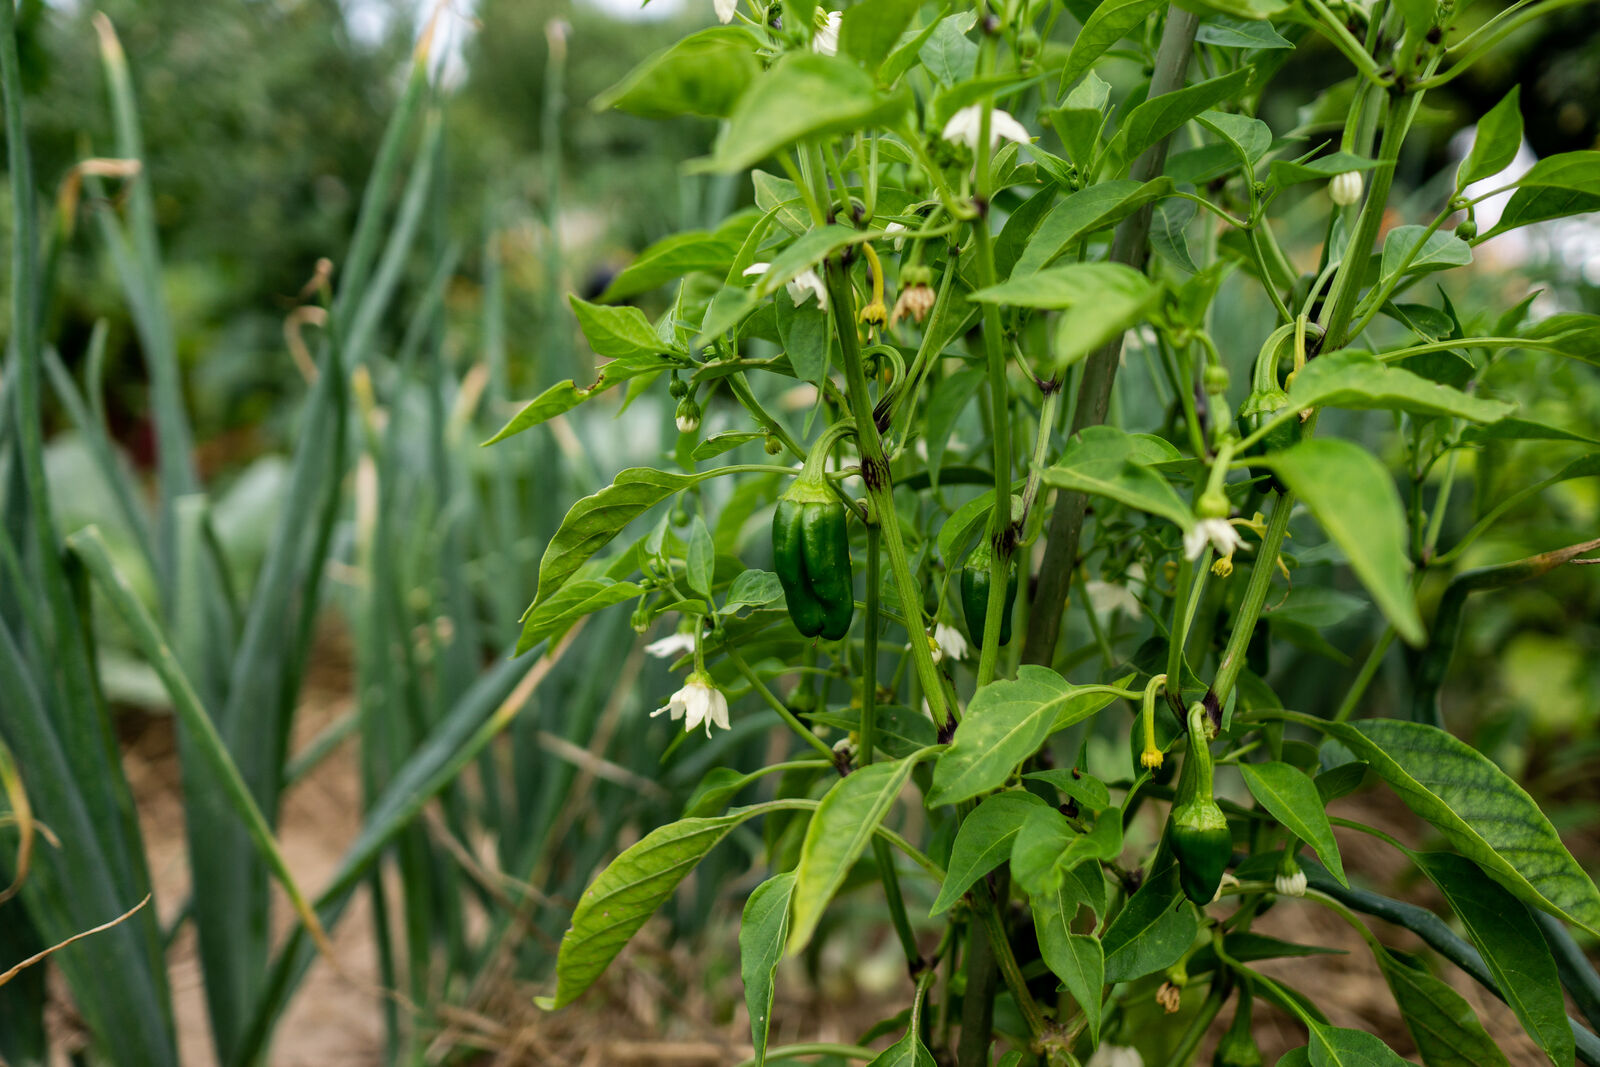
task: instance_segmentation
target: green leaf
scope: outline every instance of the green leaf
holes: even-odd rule
[[[1031,908],[1041,955],[1045,963],[1058,978],[1084,1011],[1093,1041],[1098,1042],[1103,1013],[1102,995],[1105,982],[1105,958],[1100,940],[1092,936],[1072,933],[1070,925],[1078,910],[1079,902],[1068,882],[1061,887],[1032,898]]]
[[[1600,933],[1600,890],[1574,859],[1537,803],[1514,781],[1485,756],[1453,735],[1426,724],[1385,718],[1327,728],[1385,779],[1411,810],[1435,826],[1459,850],[1519,898],[1594,933]]]
[[[530,609],[523,619],[523,627],[514,655],[521,655],[545,638],[564,631],[580,618],[645,594],[644,588],[632,582],[619,582],[597,577],[567,584],[552,596]]]
[[[599,95],[593,105],[598,109],[616,108],[647,117],[657,118],[688,114],[718,118],[727,117],[760,70],[751,33],[736,26],[710,28],[693,34],[644,61],[617,84]]]
[[[1051,113],[1050,117],[1070,157],[1083,169],[1090,168],[1105,121],[1110,91],[1110,84],[1090,70],[1084,80],[1068,94],[1062,107]],[[1045,158],[1036,152],[1035,159]]]
[[[919,57],[930,75],[945,87],[973,77],[978,52],[977,45],[965,36],[975,23],[975,12],[963,12],[940,19],[934,31],[920,48]]]
[[[1047,806],[1031,813],[1013,843],[1011,862],[1015,881],[1031,895],[1050,891],[1061,884],[1063,876],[1084,863],[1116,859],[1122,848],[1121,809],[1112,809],[1101,813],[1090,832],[1079,834],[1072,829],[1065,816],[1055,809]]]
[[[1394,227],[1386,236],[1382,250],[1381,276],[1386,280],[1399,271],[1401,263],[1414,247],[1421,243],[1406,269],[1407,276],[1424,274],[1470,264],[1472,260],[1471,246],[1451,233],[1436,231],[1427,235],[1427,227],[1414,225]]]
[[[1507,1002],[1531,1038],[1542,1047],[1555,1065],[1574,1063],[1574,1038],[1567,1020],[1564,996],[1557,968],[1544,937],[1526,906],[1487,877],[1465,858],[1445,853],[1427,853],[1412,856],[1417,865],[1439,888],[1479,952]]]
[[[757,1067],[765,1063],[774,994],[776,968],[781,960],[788,929],[790,905],[796,874],[788,872],[769,878],[752,892],[745,905],[739,930],[740,964]]]
[[[1600,210],[1600,151],[1584,150],[1555,155],[1539,160],[1516,182],[1517,188],[1494,228],[1484,238],[1536,222]]]
[[[651,507],[701,480],[705,475],[683,475],[646,468],[628,468],[618,474],[612,484],[575,503],[548,544],[540,563],[538,591],[533,605],[534,610],[552,597],[580,566],[614,538],[621,530]]]
[[[1101,939],[1105,957],[1105,981],[1109,983],[1129,981],[1168,967],[1180,959],[1193,943],[1199,928],[1195,910],[1182,894],[1176,862],[1170,862],[1151,875],[1107,928]]]
[[[909,29],[905,31],[879,69],[879,79],[882,84],[891,84],[907,71],[918,60],[921,48],[939,28],[948,5],[942,5],[928,24],[920,29]],[[968,11],[951,17],[963,21],[959,32],[963,33],[975,23],[976,12]]]
[[[1062,73],[1060,89],[1063,93],[1112,46],[1145,22],[1149,15],[1163,6],[1161,0],[1107,0],[1096,7],[1076,37]]]
[[[763,431],[727,431],[710,436],[695,446],[690,455],[693,460],[702,461],[716,457],[743,445],[758,440],[764,439],[766,435]]]
[[[847,60],[806,51],[787,53],[743,95],[719,136],[712,156],[693,168],[726,173],[743,170],[786,147],[807,138],[890,125],[903,116],[911,101],[907,90],[885,95],[875,88],[872,77]]]
[[[912,17],[921,5],[921,0],[862,0],[846,10],[843,16],[839,36],[839,51],[860,60],[870,70],[876,70],[893,48]]]
[[[1508,417],[1486,425],[1466,427],[1459,438],[1464,443],[1480,443],[1493,440],[1547,440],[1568,441],[1592,444],[1600,443],[1600,439],[1542,423],[1512,417]]]
[[[675,353],[675,349],[662,340],[640,310],[631,306],[611,307],[588,303],[575,295],[568,298],[590,347],[597,355],[613,358],[625,358]]]
[[[1158,473],[1138,460],[1135,452],[1136,442],[1131,436],[1110,427],[1086,428],[1069,441],[1059,460],[1042,471],[1041,478],[1045,484],[1111,498],[1127,506],[1165,518],[1186,530],[1194,521],[1191,510],[1167,481]]]
[[[1000,787],[1024,759],[1036,752],[1050,734],[1086,718],[1108,705],[1114,696],[1101,692],[1084,693],[1047,668],[1026,664],[1019,669],[1017,679],[995,681],[976,691],[948,749],[938,757],[927,801],[929,807],[956,803]]]
[[[1418,646],[1426,638],[1410,587],[1404,509],[1387,468],[1368,452],[1351,442],[1335,439],[1309,439],[1260,459],[1297,495],[1303,499],[1314,516],[1341,549],[1379,607],[1407,642]],[[1309,371],[1320,360],[1307,365]]]
[[[1220,102],[1233,98],[1249,84],[1253,71],[1251,67],[1243,67],[1228,74],[1147,100],[1134,108],[1122,125],[1116,138],[1118,154],[1129,160],[1135,159],[1148,148],[1175,131],[1186,122]]]
[[[900,1040],[873,1058],[866,1067],[937,1067],[936,1061],[923,1044],[919,1035],[913,1030],[909,1030]]]
[[[1090,811],[1100,811],[1110,806],[1109,791],[1103,782],[1089,774],[1065,768],[1053,768],[1048,770],[1025,773],[1023,779],[1045,781],[1077,802],[1080,806]]]
[[[1581,150],[1554,155],[1539,160],[1515,183],[1520,188],[1554,188],[1589,194],[1600,195],[1600,150]]]
[[[710,532],[701,516],[697,514],[692,521],[686,559],[686,580],[691,590],[710,601],[715,565],[715,549]]]
[[[792,927],[787,948],[791,955],[799,953],[809,941],[823,913],[902,790],[913,768],[927,752],[900,760],[873,763],[854,771],[834,784],[822,800],[807,829],[796,870]]]
[[[1455,190],[1458,194],[1470,184],[1498,174],[1512,162],[1521,143],[1523,126],[1520,110],[1520,84],[1514,84],[1506,96],[1477,122],[1472,148],[1458,168]]]
[[[1315,783],[1303,772],[1286,762],[1240,763],[1239,768],[1252,795],[1281,824],[1315,849],[1320,860],[1342,884],[1347,885],[1337,844]]]
[[[1284,0],[1184,0],[1183,7],[1198,12],[1212,12],[1247,20],[1265,20],[1288,10],[1290,5]]]
[[[1426,1067],[1490,1067],[1509,1064],[1502,1052],[1486,1032],[1470,1006],[1455,990],[1431,974],[1405,965],[1385,951],[1378,954],[1378,962]]]
[[[848,245],[862,243],[883,236],[882,231],[860,231],[834,223],[808,231],[796,240],[776,258],[754,284],[753,292],[758,299],[768,297],[804,271],[815,267],[829,254]]]
[[[1529,327],[1523,335],[1530,339],[1543,341],[1553,346],[1561,355],[1600,366],[1600,316],[1588,313],[1568,312],[1550,316]]]
[[[1197,116],[1198,122],[1215,133],[1232,147],[1243,163],[1252,168],[1271,147],[1272,135],[1270,127],[1264,122],[1253,117],[1211,110]]]
[[[1196,34],[1196,41],[1222,47],[1253,49],[1292,49],[1294,45],[1275,31],[1267,21],[1236,18],[1225,15],[1213,15],[1200,25]]]
[[[1494,422],[1511,413],[1512,405],[1468,394],[1388,364],[1361,350],[1346,349],[1324,355],[1306,364],[1289,387],[1290,406],[1298,410],[1326,406],[1363,410],[1377,409],[1402,410],[1420,414],[1453,416],[1476,422]]]
[[[593,384],[586,388],[580,388],[570,379],[550,387],[516,413],[501,430],[481,445],[486,447],[541,424],[624,381],[670,369],[680,365],[676,359],[661,355],[640,355],[611,360],[601,367]]]
[[[714,231],[694,230],[673,234],[653,244],[642,252],[613,279],[600,298],[600,303],[610,303],[622,298],[649,291],[686,274],[700,272],[725,277],[743,243],[756,223],[757,216],[748,210],[732,217]]]
[[[1314,1022],[1310,1027],[1309,1060],[1311,1067],[1409,1067],[1408,1063],[1381,1039],[1368,1032],[1331,1026]]]
[[[1037,273],[1092,233],[1113,225],[1146,204],[1171,194],[1173,186],[1170,178],[1162,177],[1146,183],[1124,180],[1106,181],[1074,192],[1055,205],[1042,220],[1011,271],[1013,280]]]
[[[554,1011],[572,1002],[596,980],[623,947],[709,851],[742,822],[773,809],[769,804],[743,808],[714,818],[688,818],[656,829],[619,855],[585,891],[574,912],[571,925],[563,937],[556,966],[557,990],[553,998],[539,998],[540,1007]]]
[[[760,607],[777,601],[782,595],[782,586],[776,574],[761,570],[745,570],[733,580],[723,605],[719,610],[719,614],[733,614],[745,607]]]
[[[1340,151],[1305,162],[1282,160],[1274,160],[1269,167],[1268,184],[1280,188],[1309,181],[1325,181],[1341,173],[1368,170],[1377,166],[1377,161],[1360,157]]]
[[[814,299],[808,299],[803,306],[796,306],[787,290],[778,290],[775,303],[778,329],[783,348],[798,379],[814,383],[820,382],[828,369],[831,348],[830,317]]]
[[[961,822],[953,845],[945,879],[929,912],[929,916],[936,916],[947,910],[979,879],[1010,858],[1014,839],[1031,812],[1048,807],[1042,799],[1024,790],[1008,790],[987,798]]]
[[[937,489],[939,471],[956,421],[969,402],[980,392],[979,386],[985,380],[986,370],[981,367],[968,367],[947,376],[935,385],[927,402],[924,439],[927,447],[927,463],[931,484]]]
[[[1064,311],[1056,323],[1053,372],[1059,372],[1145,318],[1161,292],[1145,275],[1119,263],[1080,263],[1052,268],[1010,280],[972,293],[969,300]]]

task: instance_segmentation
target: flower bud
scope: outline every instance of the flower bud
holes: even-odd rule
[[[669,386],[669,395],[676,399],[680,399],[688,395],[689,385],[674,375],[671,380]]]
[[[685,396],[680,402],[675,413],[676,428],[682,433],[693,433],[699,428],[701,420],[701,410],[698,404],[690,397]]]
[[[1207,364],[1203,373],[1203,384],[1205,392],[1210,395],[1218,395],[1225,394],[1228,390],[1231,379],[1227,368],[1218,364]]]
[[[1459,239],[1471,241],[1478,235],[1478,228],[1476,223],[1473,219],[1469,218],[1459,223],[1454,232]]]
[[[764,449],[767,455],[775,456],[781,453],[784,447],[782,441],[774,434],[768,433],[764,440]]]
[[[1335,205],[1347,206],[1358,202],[1362,196],[1364,185],[1363,177],[1359,171],[1347,171],[1333,177],[1329,183],[1329,194]]]

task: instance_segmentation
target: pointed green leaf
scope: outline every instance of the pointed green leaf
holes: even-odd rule
[[[523,620],[523,627],[514,655],[521,655],[545,638],[564,631],[580,618],[644,594],[646,589],[633,582],[596,578],[566,584],[555,594],[527,612]]]
[[[1472,183],[1494,176],[1506,168],[1514,160],[1522,139],[1523,124],[1520,112],[1520,84],[1514,84],[1509,92],[1477,122],[1472,148],[1458,168],[1455,188],[1458,193]]]
[[[1310,1027],[1309,1060],[1311,1067],[1409,1067],[1408,1063],[1381,1039],[1371,1033],[1316,1023]]]
[[[782,956],[787,934],[790,905],[795,879],[794,872],[786,872],[763,882],[749,897],[744,908],[739,933],[741,976],[743,982],[757,1067],[761,1067],[765,1062],[774,996],[775,973]]]
[[[1050,734],[1096,713],[1115,697],[1099,691],[1081,692],[1055,672],[1032,664],[1020,667],[1017,679],[992,682],[976,692],[955,734],[951,745],[937,760],[927,801],[930,806],[956,803],[1000,787],[1024,759],[1036,752]]]
[[[775,808],[771,803],[743,808],[718,817],[686,819],[660,827],[620,854],[593,882],[580,899],[569,928],[562,939],[556,967],[557,989],[554,997],[539,999],[540,1007],[556,1011],[581,995],[600,975],[618,953],[700,861],[739,824]]]
[[[639,309],[631,306],[612,307],[589,303],[576,296],[570,296],[569,301],[591,349],[598,355],[611,358],[646,357],[661,354],[674,354],[674,348],[663,341]]]
[[[1287,763],[1268,762],[1256,764],[1240,763],[1239,768],[1252,795],[1280,823],[1313,848],[1322,862],[1341,883],[1347,885],[1338,848],[1316,784],[1303,772]]]
[[[639,115],[658,118],[689,114],[718,118],[727,116],[760,70],[752,34],[737,26],[714,27],[692,34],[642,62],[627,77],[595,99],[596,109],[615,108]]]
[[[1192,511],[1166,480],[1142,461],[1137,438],[1110,427],[1095,427],[1086,429],[1069,441],[1059,460],[1042,471],[1041,478],[1045,484],[1111,498],[1127,506],[1165,518],[1186,529],[1194,522]]]
[[[1426,1067],[1510,1067],[1505,1056],[1486,1032],[1470,1006],[1453,988],[1431,974],[1405,965],[1388,953],[1379,953],[1378,962]]]
[[[1327,406],[1360,410],[1381,409],[1457,417],[1476,422],[1495,422],[1513,411],[1509,404],[1471,395],[1386,363],[1361,350],[1346,349],[1324,355],[1308,363],[1296,376],[1289,390],[1290,406],[1299,409]]]
[[[1297,495],[1303,499],[1320,524],[1344,552],[1352,568],[1399,633],[1409,643],[1420,646],[1425,635],[1410,587],[1404,510],[1388,469],[1368,452],[1351,442],[1335,439],[1310,439],[1260,459]]]
[[[651,507],[701,480],[704,475],[683,475],[646,468],[628,468],[618,474],[612,484],[575,503],[548,544],[540,563],[538,591],[533,605],[535,609],[555,594],[573,573],[631,522]]]
[[[872,763],[856,770],[839,780],[827,793],[810,822],[801,847],[794,894],[792,926],[787,947],[791,955],[800,952],[810,940],[823,913],[902,790],[914,766],[928,753],[919,753],[901,760]]]
[[[1113,225],[1148,203],[1171,194],[1173,186],[1170,178],[1162,177],[1146,183],[1123,180],[1102,182],[1074,192],[1056,204],[1042,220],[1011,271],[1011,278],[1018,279],[1044,269],[1090,234]]]
[[[1105,983],[1105,960],[1100,940],[1092,936],[1072,933],[1070,925],[1078,910],[1079,902],[1072,894],[1070,883],[1032,899],[1032,913],[1042,958],[1083,1010],[1089,1025],[1091,1039],[1097,1042],[1103,1015],[1103,990]]]
[[[696,169],[727,173],[743,170],[771,155],[806,138],[892,125],[907,112],[911,95],[904,89],[893,94],[880,94],[870,76],[848,60],[807,51],[787,53],[743,94],[718,138],[713,155]]]
[[[1062,73],[1059,89],[1063,92],[1091,67],[1094,62],[1118,41],[1143,24],[1150,14],[1162,7],[1162,0],[1107,0],[1096,7],[1076,37]]]
[[[1411,810],[1435,826],[1461,852],[1519,898],[1590,931],[1600,934],[1600,890],[1569,852],[1536,802],[1512,779],[1480,752],[1447,732],[1427,724],[1385,718],[1329,727],[1327,731],[1343,742],[1390,785]]]
[[[961,821],[952,849],[945,879],[929,912],[929,916],[936,916],[947,910],[979,879],[1010,858],[1015,837],[1032,811],[1048,807],[1041,798],[1024,790],[1009,790],[989,797]]]
[[[1115,146],[1123,159],[1134,160],[1148,148],[1175,131],[1186,122],[1222,101],[1233,98],[1249,84],[1254,69],[1243,67],[1228,74],[1144,101],[1129,114],[1118,133]]]
[[[1467,859],[1447,853],[1429,853],[1412,856],[1421,870],[1438,886],[1481,955],[1505,999],[1529,1035],[1557,1065],[1574,1063],[1574,1038],[1566,1016],[1565,1001],[1557,968],[1545,939],[1525,905],[1485,875]]]
[[[1112,983],[1132,980],[1165,968],[1176,962],[1191,947],[1199,928],[1195,910],[1182,893],[1176,862],[1169,862],[1161,871],[1153,873],[1135,893],[1106,930],[1101,939],[1105,957],[1105,981]]]
[[[868,70],[875,70],[883,61],[897,42],[908,23],[921,5],[921,0],[863,0],[846,9],[843,17],[839,35],[839,52],[860,59]]]

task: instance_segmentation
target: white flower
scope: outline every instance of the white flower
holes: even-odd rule
[[[900,251],[903,247],[905,239],[902,235],[908,231],[906,226],[898,222],[889,222],[884,228],[884,238],[892,237],[895,250]]]
[[[646,645],[644,651],[650,656],[662,659],[673,659],[694,650],[695,644],[694,634],[689,632],[681,632],[672,634]]]
[[[1280,895],[1296,897],[1303,897],[1307,889],[1307,877],[1303,870],[1298,869],[1292,874],[1279,873],[1275,876],[1274,885],[1276,893]]]
[[[670,710],[672,720],[686,719],[685,731],[692,731],[704,722],[708,738],[714,725],[723,729],[730,729],[727,700],[704,672],[696,671],[689,675],[683,687],[672,695],[668,704],[653,712],[651,718]]]
[[[828,296],[825,284],[813,269],[806,269],[785,284],[790,297],[797,307],[803,304],[812,294],[816,297],[820,311],[828,308]]]
[[[786,283],[786,288],[793,303],[798,307],[815,295],[820,309],[826,311],[828,307],[827,290],[825,284],[815,270],[807,268]],[[761,262],[752,264],[741,273],[745,276],[764,275],[770,269],[771,263]]]
[[[842,21],[842,12],[829,11],[823,24],[819,25],[815,32],[812,43],[813,52],[829,56],[837,55],[840,28]]]
[[[960,660],[966,657],[968,650],[967,642],[961,633],[955,628],[941,622],[934,625],[933,640],[940,654],[935,661],[947,657],[953,660]]]
[[[1132,1047],[1104,1044],[1099,1046],[1086,1062],[1086,1067],[1144,1067],[1142,1056],[1137,1049]]]
[[[1362,196],[1364,185],[1363,175],[1357,171],[1349,171],[1338,174],[1329,181],[1329,194],[1335,205],[1346,206],[1356,203]]]
[[[942,131],[942,138],[953,143],[964,144],[973,151],[977,152],[982,112],[981,105],[971,105],[956,112],[947,122]],[[991,152],[1003,139],[1013,141],[1019,144],[1028,144],[1031,139],[1030,134],[1014,117],[1004,110],[993,108],[990,114],[990,146]]]
[[[731,22],[737,10],[737,0],[713,0],[715,11],[720,22],[726,24]]]
[[[1139,570],[1142,578],[1142,570],[1136,563],[1129,571],[1129,583],[1118,584],[1096,579],[1087,581],[1084,587],[1091,607],[1098,616],[1107,616],[1120,610],[1133,620],[1142,617],[1142,607],[1131,585],[1135,577],[1134,571]]]
[[[1197,521],[1184,535],[1184,556],[1191,561],[1198,558],[1209,542],[1221,556],[1229,556],[1242,544],[1242,539],[1233,525],[1223,518],[1205,518]]]

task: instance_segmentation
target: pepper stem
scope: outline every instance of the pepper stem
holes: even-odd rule
[[[816,483],[824,481],[827,459],[833,446],[841,437],[856,432],[853,420],[843,420],[829,426],[819,437],[809,450],[803,467],[799,477],[799,481]]]
[[[1214,769],[1209,745],[1210,739],[1210,717],[1203,702],[1197,700],[1189,707],[1188,720],[1190,758],[1194,761],[1195,783],[1191,799],[1209,801],[1214,800]]]
[[[1141,716],[1144,730],[1144,747],[1140,757],[1141,766],[1152,771],[1160,768],[1164,761],[1164,755],[1157,744],[1155,732],[1155,719],[1154,710],[1157,697],[1165,688],[1168,675],[1160,674],[1152,677],[1145,688],[1143,696]]]

